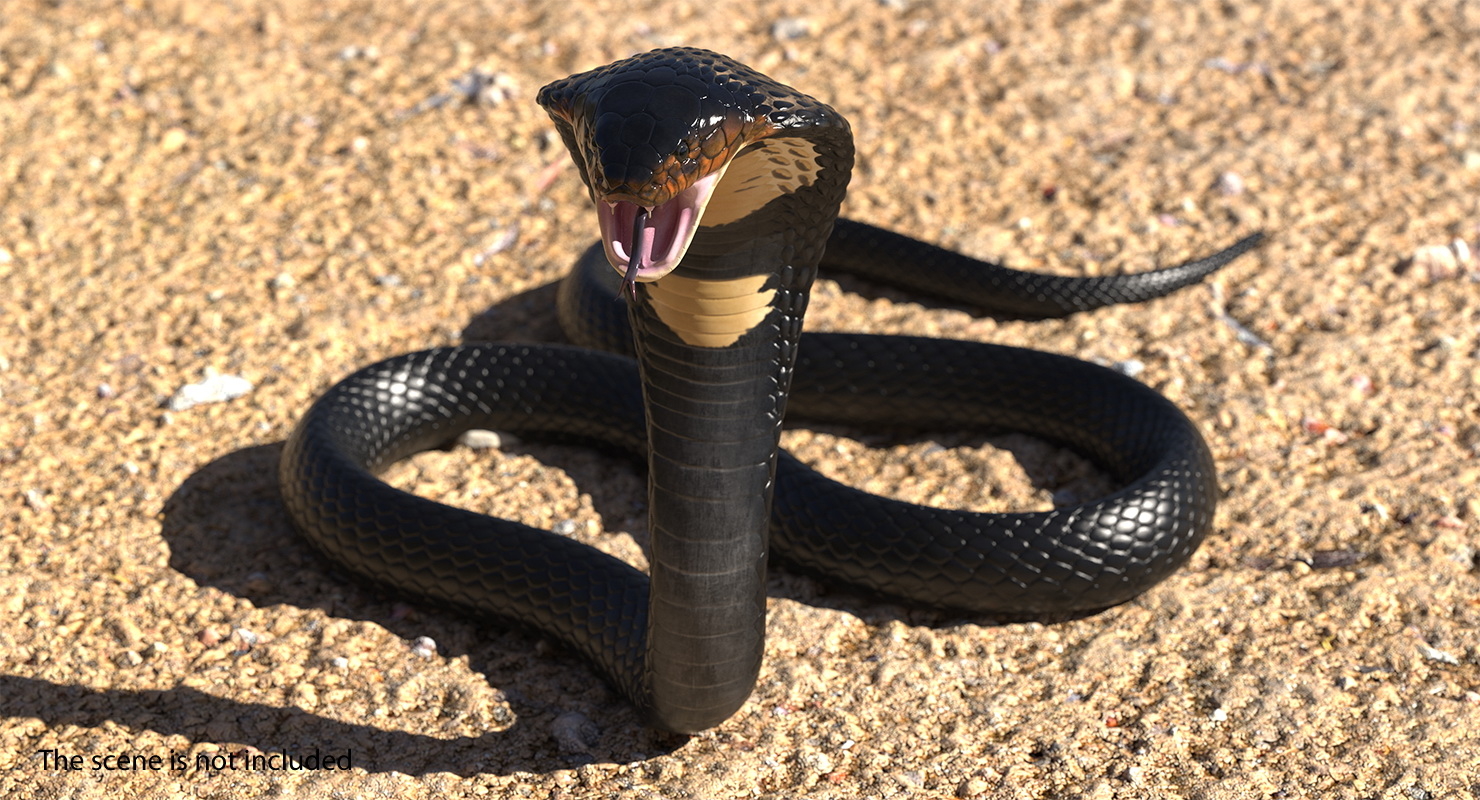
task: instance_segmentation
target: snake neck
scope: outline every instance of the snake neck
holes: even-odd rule
[[[701,226],[677,269],[657,281],[640,284],[628,313],[642,375],[653,454],[689,451],[685,464],[700,470],[758,469],[766,474],[759,485],[737,479],[719,481],[726,500],[736,497],[769,500],[770,478],[811,285],[844,195],[852,163],[852,140],[845,124],[813,132],[812,138],[782,137],[781,150],[806,149],[814,161],[806,182],[795,185],[771,184],[769,201],[746,200],[751,206],[742,217],[716,214],[723,222]],[[764,514],[758,523],[745,514],[745,535],[765,537]]]
[[[650,615],[646,680],[654,709],[668,716],[667,727],[702,728],[728,716],[748,699],[760,669],[765,627],[765,583],[770,511],[777,448],[810,286],[842,197],[851,147],[840,171],[833,166],[819,170],[821,180],[779,196],[740,219],[700,228],[680,266],[656,282],[640,284],[629,311],[641,373],[648,424],[651,593],[656,603]],[[696,572],[690,564],[715,565]]]
[[[550,84],[539,96],[580,170],[594,202],[606,257],[630,293],[629,316],[642,379],[649,445],[650,596],[642,698],[656,725],[679,731],[701,731],[729,717],[750,696],[763,655],[767,542],[777,446],[810,287],[844,194],[854,155],[849,125],[835,110],[722,55],[688,47],[650,52]]]

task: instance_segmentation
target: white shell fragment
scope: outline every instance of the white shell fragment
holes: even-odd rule
[[[1474,268],[1473,257],[1468,244],[1463,240],[1457,238],[1448,245],[1430,245],[1417,248],[1410,258],[1411,266],[1417,277],[1430,283],[1453,279],[1463,272]]]
[[[180,387],[166,404],[170,411],[182,411],[203,404],[223,402],[238,398],[253,390],[254,384],[241,376],[225,374],[208,373],[200,382]]]

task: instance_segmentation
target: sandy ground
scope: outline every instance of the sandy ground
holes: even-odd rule
[[[1480,9],[1474,2],[1445,2],[856,2],[845,14],[807,3],[522,2],[4,2],[0,12],[0,478],[0,795],[27,797],[463,796],[495,797],[1470,798],[1480,791],[1480,398]],[[594,217],[533,95],[545,82],[643,49],[687,43],[727,52],[839,107],[858,131],[860,162],[845,213],[1024,268],[1075,274],[1141,270],[1208,252],[1258,228],[1272,240],[1204,285],[1153,303],[1042,323],[1001,321],[848,280],[819,285],[809,326],[993,340],[1143,368],[1138,376],[1185,408],[1209,435],[1226,492],[1215,532],[1185,570],[1133,603],[1074,622],[997,624],[894,607],[780,570],[773,576],[768,660],[752,702],[722,727],[689,739],[656,735],[576,657],[544,642],[364,589],[318,558],[295,536],[279,503],[274,469],[283,439],[314,395],[354,368],[393,354],[479,335],[556,340],[549,286],[594,235]],[[391,478],[430,496],[567,530],[641,563],[643,477],[629,463],[533,442],[494,452],[421,455]],[[1024,437],[925,436],[897,442],[864,431],[789,432],[806,457],[854,484],[931,501],[1042,508],[1077,471],[1062,454]],[[244,377],[253,389],[234,400],[173,410],[169,399],[210,374]],[[297,770],[248,758],[282,751],[350,769]]]

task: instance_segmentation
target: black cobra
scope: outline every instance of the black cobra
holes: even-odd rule
[[[1145,274],[1086,279],[1034,275],[993,266],[857,223],[835,220],[854,158],[849,126],[835,110],[713,52],[669,48],[551,83],[539,95],[580,169],[597,208],[605,249],[593,248],[561,290],[561,316],[577,342],[635,350],[637,360],[578,347],[495,343],[438,348],[391,359],[351,375],[316,402],[287,442],[281,469],[282,491],[291,516],[316,547],[359,575],[435,600],[530,626],[581,652],[657,726],[682,733],[703,730],[728,718],[751,694],[762,661],[768,551],[806,570],[908,601],[981,613],[1034,614],[1088,611],[1122,603],[1182,565],[1212,525],[1217,488],[1210,454],[1196,428],[1166,399],[1126,376],[1078,360],[1028,350],[949,340],[800,332],[818,260],[1011,315],[1047,316],[1157,296],[1196,281],[1257,243],[1256,234],[1209,258]],[[1039,513],[983,514],[920,507],[855,491],[816,474],[776,449],[787,405],[810,419],[896,427],[1027,430],[1086,453],[1126,486],[1105,499]],[[648,459],[650,575],[567,538],[418,498],[384,485],[373,473],[414,452],[444,444],[471,427],[601,441]],[[610,266],[624,276],[631,333],[613,333],[615,279]]]

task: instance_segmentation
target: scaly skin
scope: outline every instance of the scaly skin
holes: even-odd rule
[[[546,345],[473,345],[412,353],[360,370],[316,402],[287,442],[280,471],[284,499],[295,522],[319,550],[364,577],[446,604],[531,627],[583,653],[656,727],[691,733],[719,724],[743,705],[753,688],[764,651],[766,562],[770,552],[821,575],[924,604],[1002,615],[1088,611],[1126,601],[1182,565],[1211,527],[1217,490],[1211,457],[1195,427],[1165,399],[1130,378],[1081,361],[1020,349],[945,340],[800,332],[809,288],[825,248],[854,258],[867,273],[1015,313],[1046,315],[1164,293],[1196,280],[1258,242],[1253,236],[1208,259],[1144,275],[1085,281],[993,269],[897,235],[846,222],[829,241],[853,160],[848,124],[830,108],[714,53],[681,49],[652,52],[549,85],[540,94],[591,191],[607,242],[589,252],[561,291],[560,314],[574,341],[636,352],[637,361],[580,348]],[[842,488],[776,452],[787,406],[806,416],[855,424],[1025,430],[1082,450],[1127,484],[1108,498],[1039,514],[979,514],[917,507]],[[372,474],[398,458],[482,427],[606,443],[647,461],[652,577],[563,537],[448,507],[392,489]],[[699,189],[717,186],[686,251],[656,271],[642,253],[683,249],[675,227]],[[631,278],[628,320],[613,314],[618,274]]]

